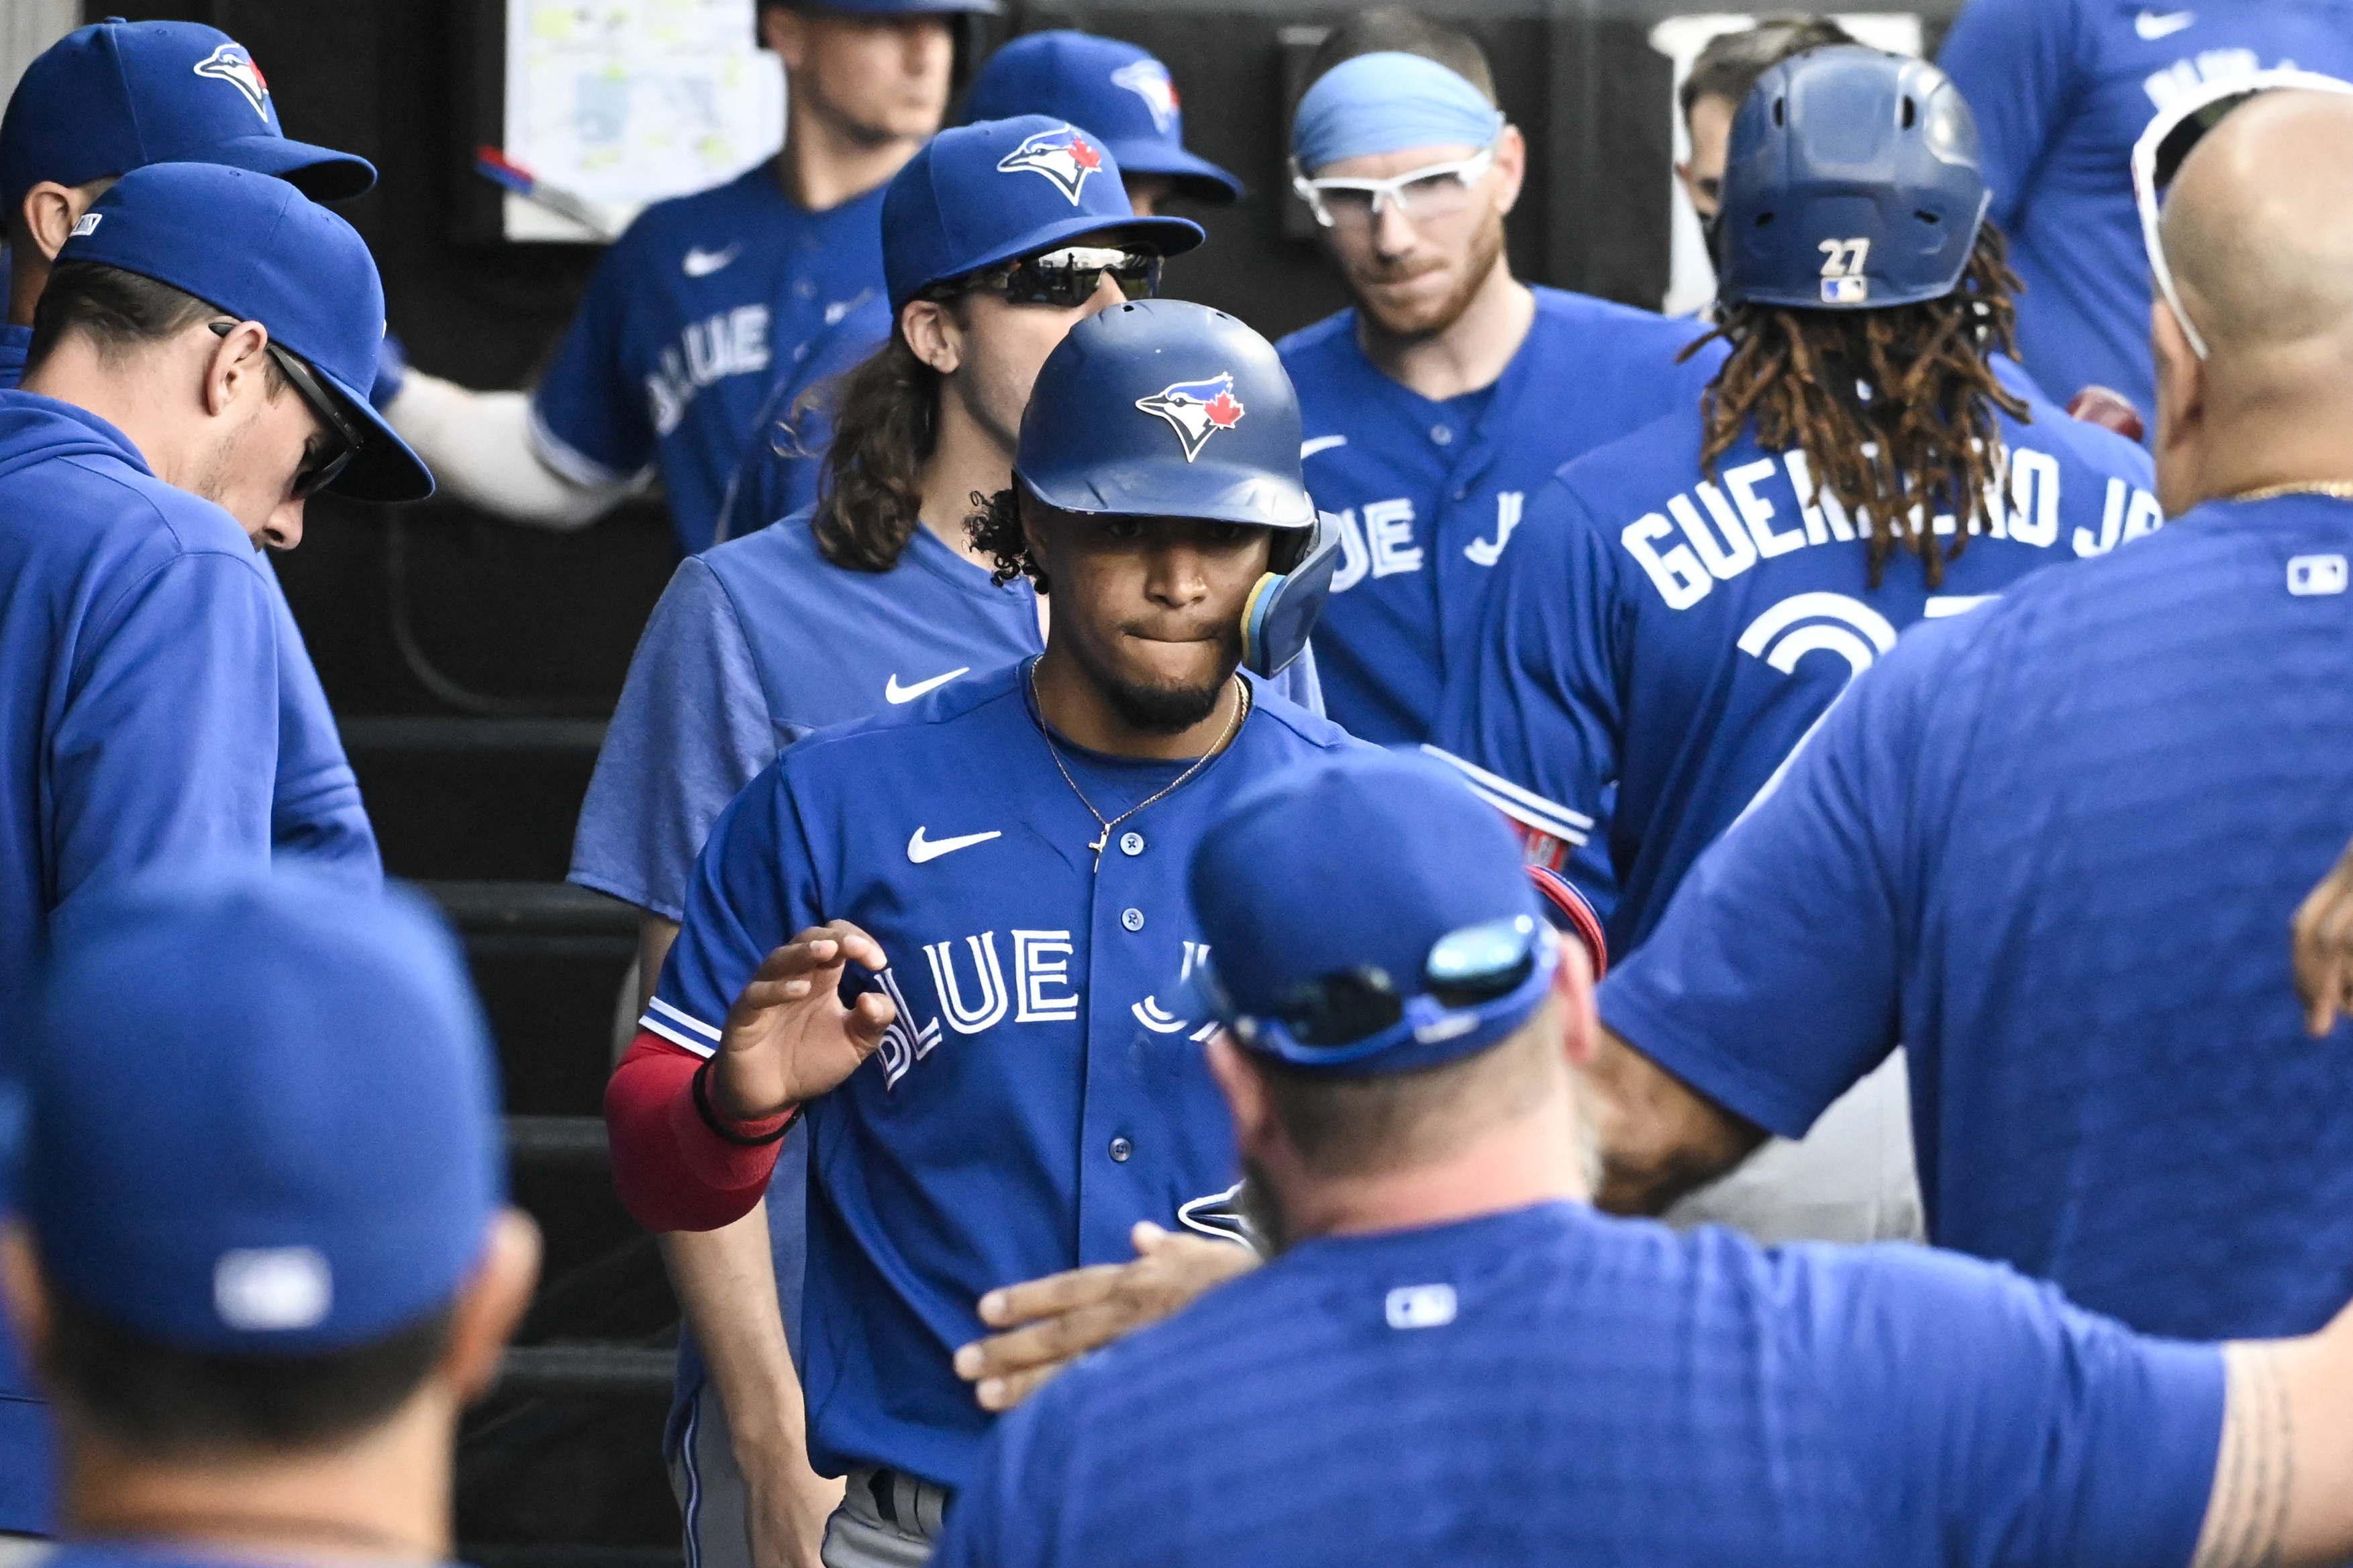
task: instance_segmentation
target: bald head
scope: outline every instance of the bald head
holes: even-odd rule
[[[2226,362],[2283,347],[2339,339],[2353,349],[2353,96],[2283,89],[2264,94],[2231,113],[2192,150],[2169,193],[2162,222],[2162,242],[2188,312],[2216,358]]]

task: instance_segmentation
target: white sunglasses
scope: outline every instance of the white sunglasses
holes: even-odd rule
[[[2191,150],[2214,126],[2246,100],[2265,92],[2288,89],[2353,96],[2353,83],[2314,73],[2284,68],[2254,72],[2210,83],[2162,110],[2148,124],[2132,152],[2131,173],[2145,244],[2157,287],[2174,315],[2194,353],[2202,361],[2210,358],[2210,348],[2185,310],[2162,247],[2160,226],[2162,199]]]
[[[1335,227],[1338,215],[1377,221],[1384,205],[1394,202],[1410,221],[1451,216],[1466,205],[1471,188],[1493,168],[1497,150],[1492,143],[1469,158],[1431,164],[1381,180],[1335,178],[1310,179],[1293,163],[1293,187],[1323,227]]]

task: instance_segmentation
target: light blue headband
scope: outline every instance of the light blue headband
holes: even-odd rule
[[[1463,145],[1482,149],[1495,139],[1505,119],[1465,78],[1426,58],[1399,52],[1383,52],[1354,57],[1331,69],[1315,81],[1300,102],[1292,128],[1292,152],[1301,170],[1310,174],[1341,161],[1422,146]]]

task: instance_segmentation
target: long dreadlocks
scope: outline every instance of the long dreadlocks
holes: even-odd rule
[[[1879,586],[1887,561],[1902,544],[1922,557],[1929,588],[1940,586],[1945,560],[1960,553],[1969,534],[1986,522],[1984,497],[2002,478],[2003,452],[1995,409],[2026,421],[2029,410],[1992,374],[1990,355],[2015,353],[2013,293],[2022,286],[2006,262],[2006,240],[1990,222],[1982,223],[1960,285],[1948,295],[1926,302],[1854,313],[1736,303],[1723,310],[1717,329],[1684,351],[1684,360],[1718,338],[1733,350],[1704,396],[1703,468],[1714,481],[1718,461],[1754,419],[1758,442],[1768,450],[1802,449],[1817,487],[1867,531],[1871,585]],[[1958,520],[1947,551],[1937,548],[1928,519],[1947,510]]]

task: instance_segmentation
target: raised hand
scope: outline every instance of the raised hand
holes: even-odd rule
[[[804,931],[768,956],[730,1009],[712,1067],[709,1089],[713,1109],[729,1120],[749,1122],[771,1118],[836,1088],[875,1049],[896,1016],[892,1004],[878,992],[860,995],[852,1006],[844,1006],[837,994],[845,964],[853,962],[879,973],[888,961],[871,935],[849,922],[839,921]]]

